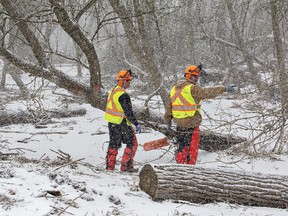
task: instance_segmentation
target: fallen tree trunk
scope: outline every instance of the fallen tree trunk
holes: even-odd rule
[[[153,200],[158,201],[167,199],[171,199],[177,201],[182,200],[197,203],[226,202],[231,203],[235,203],[243,205],[282,208],[288,208],[288,176],[272,175],[266,175],[259,173],[245,172],[241,171],[218,169],[213,169],[187,165],[170,164],[168,165],[154,165],[147,164],[140,170],[140,181],[139,186],[144,192],[151,196]]]
[[[82,116],[86,114],[86,109],[82,109],[66,110],[41,110],[43,111],[31,110],[24,111],[22,110],[14,112],[2,111],[1,110],[0,119],[0,126],[4,126],[12,124],[25,124],[29,123],[36,124],[40,124],[44,122],[48,122],[45,120],[49,120],[52,118],[62,118],[69,117]]]
[[[207,130],[203,131],[201,129],[200,136],[200,143],[199,148],[206,151],[213,152],[225,150],[231,147],[244,142],[248,142],[246,138],[240,137],[224,134],[215,133],[215,132]],[[149,121],[147,120],[152,120],[147,116],[146,121],[142,119],[143,120],[145,125],[164,134],[167,132],[166,126],[162,123],[157,123],[161,120],[154,118],[155,119],[151,119],[155,121]]]
[[[241,143],[248,142],[246,138],[224,134],[214,133],[216,132],[205,130],[207,131],[201,131],[200,134],[200,144],[199,148],[206,151],[212,152],[225,150],[236,145]]]

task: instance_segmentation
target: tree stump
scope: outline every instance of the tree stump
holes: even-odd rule
[[[225,202],[230,203],[235,203],[243,205],[268,207],[281,208],[288,208],[288,176],[272,175],[266,175],[259,173],[219,169],[214,169],[188,165],[171,164],[163,165],[153,165],[147,164],[140,170],[140,181],[139,185],[142,191],[151,196],[154,201],[159,201],[169,199],[176,201],[182,200],[197,203]]]

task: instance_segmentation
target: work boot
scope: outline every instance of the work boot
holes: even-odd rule
[[[118,150],[116,149],[108,149],[107,155],[106,158],[106,169],[109,170],[113,170],[115,169],[116,159],[116,158],[118,154]]]
[[[140,170],[137,168],[133,168],[129,167],[131,168],[123,167],[121,165],[121,172],[134,173],[136,173]]]

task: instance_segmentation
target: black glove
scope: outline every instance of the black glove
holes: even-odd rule
[[[176,132],[172,129],[170,124],[167,124],[166,133],[167,136],[170,136],[175,137],[176,136]]]
[[[233,84],[231,84],[225,87],[225,91],[229,93],[235,93],[238,89],[237,85]]]

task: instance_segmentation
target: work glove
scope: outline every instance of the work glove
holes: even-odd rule
[[[176,132],[172,129],[170,124],[167,124],[166,133],[167,136],[172,136],[172,137],[176,136]]]
[[[237,85],[235,84],[231,84],[225,87],[225,91],[229,93],[235,93],[238,89]]]
[[[140,125],[137,125],[136,128],[136,133],[141,133],[141,129],[142,129]]]

